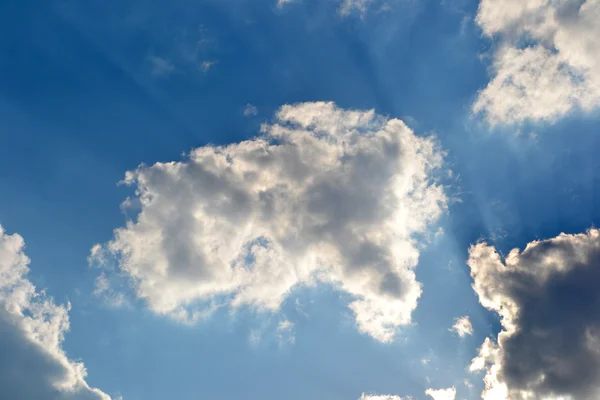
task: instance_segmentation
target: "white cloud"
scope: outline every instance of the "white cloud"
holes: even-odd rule
[[[479,95],[473,107],[474,112],[484,114],[492,125],[502,123],[519,123],[527,120],[552,122],[576,109],[590,111],[600,105],[600,26],[597,22],[600,11],[600,0],[481,0],[476,20],[486,35],[500,40],[493,64],[494,76],[488,85]],[[532,44],[523,46],[523,42]]]
[[[429,396],[434,400],[455,400],[456,394],[456,389],[453,387],[445,389],[426,389],[425,394]]]
[[[5,399],[35,400],[44,399],[71,400],[110,400],[109,396],[97,389],[90,388],[86,381],[86,370],[83,363],[70,361],[61,348],[65,333],[69,328],[68,312],[71,305],[62,306],[57,304],[42,291],[38,291],[27,278],[29,259],[23,252],[24,240],[17,234],[7,235],[0,225],[0,355],[0,398]]]
[[[258,108],[255,106],[249,103],[245,106],[245,107],[243,111],[243,115],[247,117],[254,116],[256,116],[258,113]]]
[[[226,304],[232,307],[249,306],[262,311],[276,311],[295,288],[320,283],[331,284],[354,297],[349,306],[355,315],[358,329],[383,342],[392,341],[397,327],[409,323],[421,291],[413,270],[419,258],[419,235],[425,233],[446,208],[446,197],[442,187],[433,180],[433,172],[442,166],[442,155],[432,139],[417,137],[401,120],[384,118],[371,111],[345,111],[330,103],[317,102],[282,106],[274,123],[262,127],[263,136],[223,147],[206,146],[193,150],[186,160],[141,167],[126,174],[125,182],[136,187],[141,209],[137,219],[116,230],[114,239],[103,248],[118,257],[120,271],[132,279],[137,294],[154,312],[192,321],[206,304]]]
[[[500,315],[503,328],[496,341],[487,338],[470,366],[472,371],[485,370],[485,390],[482,396],[484,400],[530,399],[550,400],[597,399],[600,395],[600,295],[600,230],[593,229],[584,234],[570,235],[562,234],[552,239],[532,242],[521,252],[515,248],[503,261],[493,247],[480,243],[470,248],[469,262],[476,292],[482,305]]]
[[[473,334],[473,329],[472,324],[468,316],[463,316],[455,320],[455,323],[451,329],[450,327],[450,331],[454,332],[460,336],[458,337],[462,337]]]
[[[446,389],[427,389],[425,392],[426,395],[431,397],[434,400],[455,400],[456,393],[456,389],[453,387]],[[412,397],[408,396],[406,397],[402,397],[395,395],[383,395],[365,394],[364,392],[359,400],[412,400]]]

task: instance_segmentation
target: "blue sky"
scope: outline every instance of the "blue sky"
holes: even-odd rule
[[[535,241],[554,238],[561,233],[580,234],[599,224],[598,117],[599,48],[591,38],[599,27],[589,16],[599,7],[596,0],[573,1],[575,23],[551,2],[541,1],[540,15],[557,15],[547,24],[558,32],[541,67],[534,58],[515,59],[530,68],[503,71],[505,49],[538,51],[547,42],[533,34],[532,43],[512,44],[497,1],[397,0],[368,2],[344,15],[341,1],[297,0],[278,6],[275,0],[126,1],[109,3],[97,0],[48,2],[31,0],[0,3],[0,223],[6,235],[17,234],[24,238],[24,252],[31,260],[27,279],[60,305],[70,302],[70,328],[63,341],[48,354],[61,354],[61,363],[81,360],[87,369],[86,383],[115,399],[137,400],[172,399],[359,399],[363,393],[446,400],[441,394],[425,395],[426,389],[456,388],[456,399],[481,399],[484,372],[469,372],[469,366],[487,336],[495,341],[503,327],[496,308],[484,304],[486,294],[472,288],[476,261],[468,246],[483,240],[504,256]],[[105,266],[87,260],[95,243],[110,253],[110,244],[120,241],[113,232],[141,214],[161,211],[143,206],[121,207],[125,198],[137,199],[140,181],[119,185],[127,171],[137,170],[150,181],[152,195],[167,199],[168,216],[153,222],[188,246],[187,230],[171,225],[184,207],[199,207],[209,189],[200,183],[178,198],[180,186],[161,186],[160,178],[153,182],[153,164],[175,162],[192,165],[194,149],[238,143],[275,130],[297,124],[304,130],[327,130],[327,116],[351,120],[350,110],[374,110],[377,115],[406,122],[405,139],[434,143],[444,165],[426,171],[425,184],[441,188],[444,198],[431,211],[431,220],[405,237],[394,227],[390,237],[400,236],[417,251],[416,278],[405,285],[421,282],[422,292],[408,322],[397,323],[394,340],[380,340],[357,322],[361,314],[348,307],[355,297],[381,296],[364,288],[346,266],[353,263],[352,245],[342,228],[332,242],[343,261],[334,284],[297,284],[274,309],[223,303],[208,317],[183,322],[173,317],[176,308],[158,311],[166,296],[153,287],[142,294],[143,285],[162,254],[149,253],[143,265],[127,259],[126,251],[112,252]],[[333,101],[336,110],[319,108],[317,128],[296,121],[305,110],[296,104]],[[536,393],[541,398],[562,395],[579,400],[591,395],[548,383]],[[485,399],[519,399],[520,384],[507,373],[497,379],[510,390],[506,396]],[[588,48],[588,59],[568,52],[560,39],[565,32],[576,38],[572,49]],[[463,337],[448,329],[462,316],[468,316],[473,329]],[[509,1],[522,18],[521,39],[532,32],[529,12]],[[553,61],[582,75],[572,81],[552,72]],[[384,227],[382,220],[366,223],[355,214],[339,217],[375,230]],[[305,255],[287,249],[277,268],[286,268]],[[220,296],[207,296],[176,304],[201,308]],[[509,91],[511,84],[493,85],[505,73],[521,85],[519,91]],[[371,134],[381,128],[372,121],[351,126]],[[193,262],[181,270],[183,282],[194,282]],[[549,85],[526,74],[531,70],[550,74]],[[312,237],[298,229],[298,241],[316,246]],[[178,257],[167,256],[167,268],[178,271]],[[412,208],[413,192],[395,206]],[[107,275],[109,287],[98,291],[98,278]],[[383,188],[364,209],[380,204]],[[178,290],[171,275],[162,290]],[[246,291],[270,287],[261,280]],[[17,388],[5,396],[27,397]],[[294,140],[272,134],[278,144]],[[291,105],[288,116],[278,114],[284,105]],[[404,157],[421,154],[407,146]],[[583,330],[591,321],[572,322]],[[366,179],[349,185],[360,190]],[[218,231],[214,240],[229,240]]]

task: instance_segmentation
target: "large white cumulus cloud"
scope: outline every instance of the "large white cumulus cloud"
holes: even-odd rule
[[[576,109],[588,111],[600,106],[600,0],[481,0],[476,20],[486,35],[501,39],[494,57],[493,67],[495,75],[488,85],[479,95],[474,105],[474,112],[485,114],[492,124],[505,123],[519,123],[526,120],[551,122]]]
[[[483,394],[485,400],[523,399],[566,400],[591,400],[600,398],[600,289],[600,230],[594,229],[582,234],[572,235],[562,234],[552,239],[532,242],[521,252],[515,248],[503,261],[493,247],[483,243],[477,244],[470,249],[469,264],[474,281],[474,287],[482,305],[500,315],[503,328],[496,341],[487,339],[481,348],[479,356],[472,361],[471,370],[486,370],[485,382],[486,388]]]
[[[433,171],[442,166],[442,155],[432,139],[417,137],[401,120],[384,118],[371,111],[345,111],[330,103],[319,102],[283,106],[276,114],[275,122],[262,126],[262,136],[227,146],[205,146],[193,150],[185,160],[140,167],[126,174],[126,183],[136,186],[141,209],[136,219],[115,230],[114,239],[104,247],[94,247],[92,256],[98,259],[110,253],[117,256],[121,272],[132,278],[137,293],[155,312],[189,320],[204,312],[200,304],[248,306],[263,310],[277,310],[291,291],[302,285],[331,284],[355,297],[350,305],[360,330],[381,341],[391,341],[396,327],[409,323],[421,291],[413,270],[419,258],[418,235],[423,234],[445,209],[446,197],[442,187],[432,179]]]
[[[57,305],[52,300],[37,290],[26,277],[29,260],[23,252],[24,240],[17,234],[7,235],[0,225],[0,398],[5,399],[34,400],[46,399],[57,400],[110,400],[109,396],[97,389],[90,388],[85,380],[86,370],[82,363],[68,360],[61,347],[65,331],[69,329],[68,307]]]

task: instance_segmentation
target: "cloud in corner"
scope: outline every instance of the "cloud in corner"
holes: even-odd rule
[[[529,398],[542,399],[591,399],[600,397],[600,293],[597,286],[600,281],[600,230],[594,229],[584,233],[572,235],[562,234],[552,239],[530,242],[523,251],[513,250],[503,259],[493,247],[483,242],[471,247],[468,262],[474,282],[473,286],[483,307],[500,314],[503,329],[496,339],[486,339],[469,368],[473,371],[485,371],[485,390],[482,396],[484,400],[500,400]]]
[[[485,35],[498,41],[497,49],[493,55],[493,77],[486,87],[480,92],[473,106],[474,113],[484,115],[491,125],[504,124],[517,124],[526,121],[551,123],[576,110],[590,111],[600,106],[600,39],[600,25],[597,21],[600,10],[600,2],[593,0],[575,0],[561,1],[539,0],[481,0],[475,20]]]
[[[70,303],[65,306],[55,304],[53,300],[37,289],[26,277],[30,260],[23,252],[25,244],[23,238],[17,234],[7,234],[0,225],[0,354],[0,398],[5,399],[37,400],[42,399],[73,400],[110,400],[109,396],[98,389],[91,388],[85,380],[87,373],[83,363],[69,360],[62,348],[64,337],[69,328],[69,317]]]

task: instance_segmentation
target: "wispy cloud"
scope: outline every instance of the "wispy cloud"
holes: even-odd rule
[[[277,3],[277,7],[281,9],[282,8],[287,4],[289,4],[298,0],[278,0]]]
[[[174,65],[168,60],[154,55],[148,55],[148,61],[150,64],[151,71],[151,75],[155,77],[162,77],[171,75],[176,69]]]
[[[258,113],[258,108],[255,106],[249,103],[244,107],[243,114],[244,116],[248,117],[252,116],[256,116]]]
[[[218,62],[217,60],[204,60],[200,65],[200,70],[205,73],[206,73],[215,66]]]
[[[180,32],[174,33],[172,40],[168,41],[169,45],[164,45],[157,49],[152,50],[147,56],[146,59],[150,66],[149,70],[152,77],[166,77],[176,73],[184,75],[197,73],[199,72],[206,73],[218,63],[217,55],[218,51],[216,38],[202,25],[194,29],[186,29],[182,28]]]

